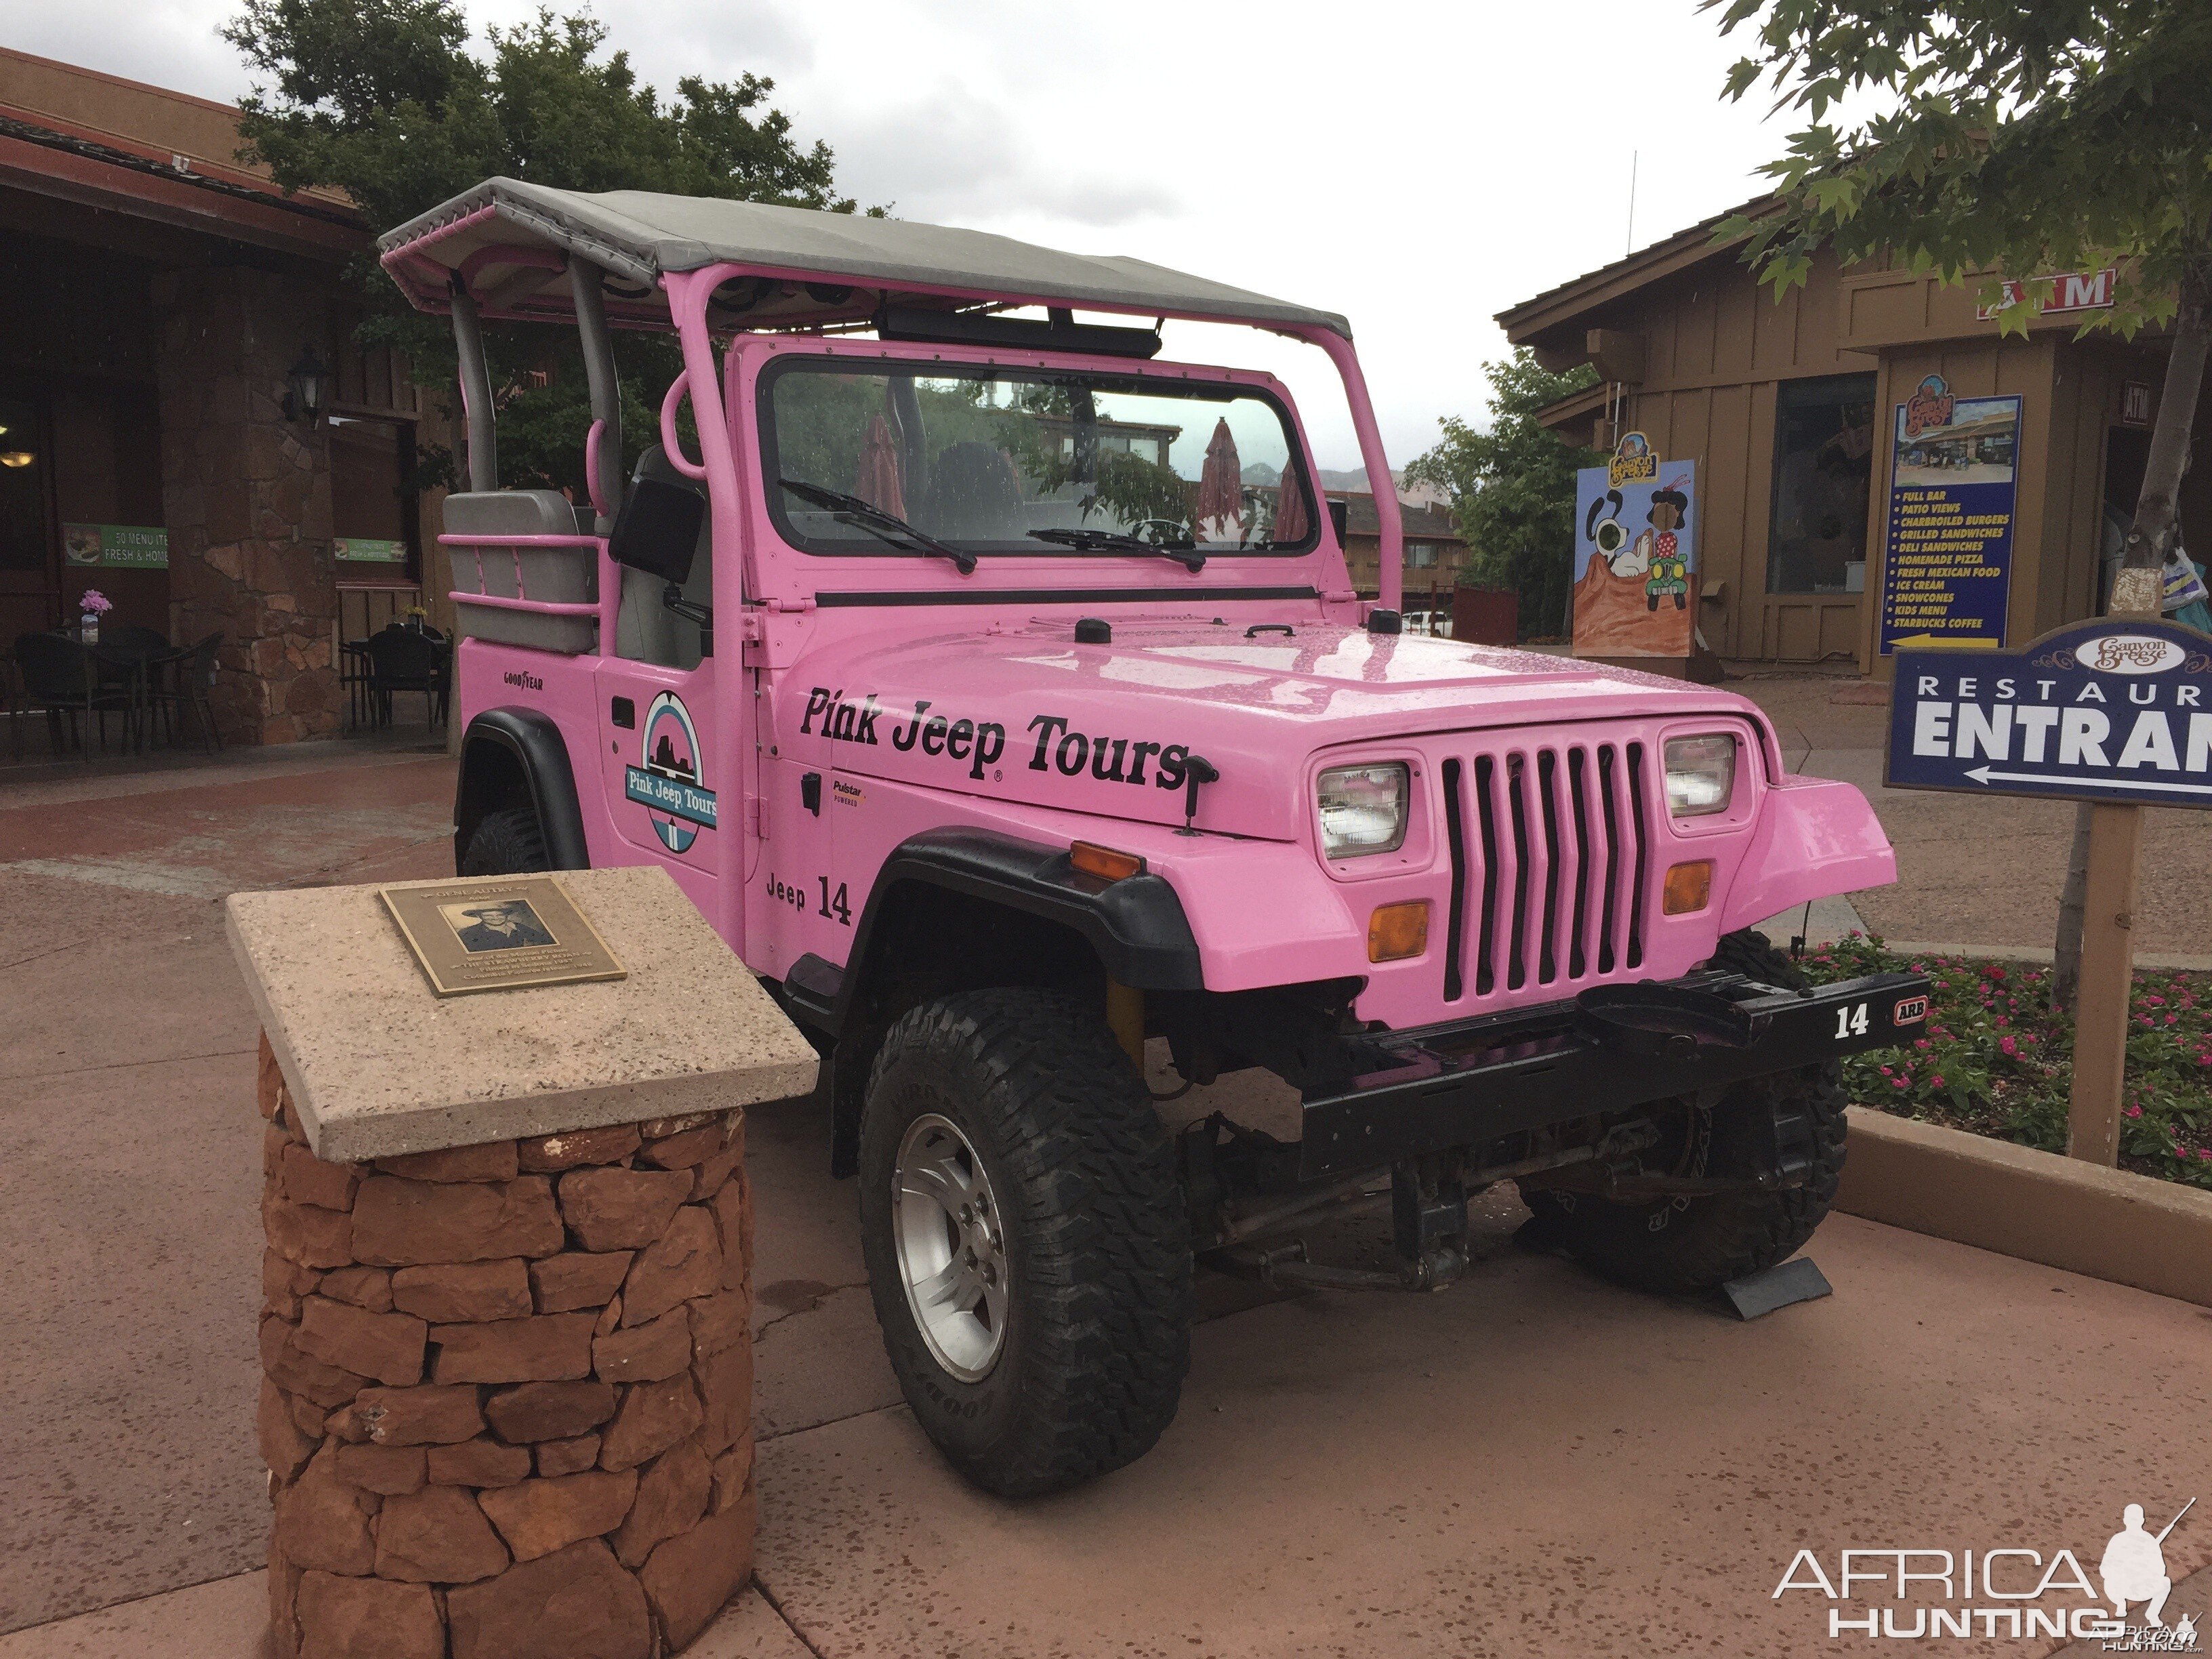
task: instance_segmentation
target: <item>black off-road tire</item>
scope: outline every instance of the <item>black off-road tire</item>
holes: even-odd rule
[[[890,1026],[872,1067],[861,1131],[859,1178],[862,1240],[872,1297],[890,1363],[920,1425],[952,1464],[977,1486],[1005,1497],[1026,1497],[1071,1486],[1127,1464],[1152,1448],[1174,1418],[1188,1365],[1193,1264],[1188,1220],[1171,1145],[1138,1073],[1096,1011],[1065,994],[997,988],[950,995],[915,1006]],[[1002,1343],[988,1371],[970,1382],[940,1364],[918,1326],[902,1279],[893,1233],[892,1194],[898,1150],[910,1124],[927,1112],[957,1126],[986,1170],[1003,1221],[1007,1291]]]
[[[1522,1194],[1532,1212],[1531,1243],[1564,1249],[1603,1275],[1630,1287],[1666,1294],[1705,1290],[1786,1260],[1808,1242],[1832,1203],[1845,1158],[1845,1099],[1834,1061],[1735,1084],[1709,1114],[1681,1103],[1686,1136],[1707,1135],[1706,1151],[1698,1162],[1713,1174],[1749,1167],[1753,1116],[1780,1099],[1802,1107],[1813,1120],[1813,1167],[1804,1185],[1783,1190],[1623,1203],[1587,1194],[1553,1193],[1531,1185]],[[1801,988],[1808,982],[1794,962],[1756,933],[1747,931],[1723,937],[1707,966],[1786,988]]]
[[[463,877],[532,873],[550,870],[550,860],[535,811],[524,806],[496,809],[484,814],[471,834],[457,873]]]

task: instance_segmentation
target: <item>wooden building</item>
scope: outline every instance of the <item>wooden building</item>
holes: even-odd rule
[[[337,733],[342,716],[336,647],[427,599],[434,615],[448,583],[425,578],[425,554],[435,561],[434,505],[408,490],[409,461],[419,441],[444,441],[443,423],[421,402],[402,362],[354,347],[358,305],[343,264],[373,249],[371,228],[343,196],[315,190],[289,197],[240,161],[234,107],[0,48],[0,673],[18,635],[73,624],[81,592],[96,587],[115,604],[111,623],[153,628],[180,644],[222,635],[213,700],[227,740],[272,743]]]
[[[1436,607],[1449,614],[1453,590],[1468,551],[1449,510],[1442,506],[1401,499],[1401,503],[1404,551],[1403,581],[1407,606],[1426,611],[1431,592],[1438,595]],[[1331,502],[1343,502],[1346,511],[1343,538],[1350,576],[1357,592],[1371,599],[1379,592],[1380,525],[1372,493],[1331,489],[1325,493]]]
[[[1885,660],[1878,621],[1891,523],[1897,412],[1933,374],[1960,401],[2020,397],[2004,640],[2008,646],[2102,610],[2111,526],[2133,512],[2167,349],[2156,336],[2074,337],[2085,314],[2110,301],[2109,276],[2099,272],[2057,281],[2025,339],[1979,315],[1976,284],[1945,289],[1933,277],[1872,266],[1840,270],[1832,256],[1817,258],[1807,283],[1775,300],[1730,246],[1715,246],[1716,218],[1511,308],[1498,318],[1513,344],[1529,346],[1547,368],[1595,363],[1601,383],[1545,410],[1544,422],[1577,441],[1609,449],[1622,433],[1642,431],[1662,457],[1697,462],[1701,631],[1723,658],[1778,663],[1851,662],[1872,672]],[[2202,556],[2212,545],[2212,471],[2198,469],[2181,502],[2185,542]],[[2212,428],[2212,396],[2196,419],[2200,453]]]

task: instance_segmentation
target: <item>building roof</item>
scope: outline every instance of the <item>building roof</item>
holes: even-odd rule
[[[1714,234],[1729,217],[1758,211],[1773,199],[1762,196],[1705,219],[1609,264],[1547,290],[1496,314],[1495,318],[1514,345],[1530,343],[1538,335],[1571,321],[1594,307],[1648,283],[1726,252],[1726,246],[1715,246]]]
[[[368,245],[368,226],[349,199],[336,191],[313,189],[289,194],[276,187],[265,168],[240,161],[236,107],[0,46],[0,185],[125,215],[316,257],[333,258],[360,252]]]
[[[1403,534],[1406,539],[1465,542],[1449,512],[1438,507],[1401,504]],[[1380,531],[1374,495],[1370,492],[1328,491],[1329,499],[1345,501],[1346,504],[1346,534],[1357,536],[1379,536]]]
[[[1318,326],[1350,337],[1343,317],[1229,287],[1129,257],[1074,255],[973,230],[769,204],[639,191],[577,192],[495,177],[380,238],[386,268],[419,309],[446,310],[450,277],[459,272],[476,290],[486,272],[507,271],[477,294],[487,315],[568,315],[573,302],[546,252],[597,263],[620,285],[610,314],[665,319],[659,276],[728,262],[785,278],[789,287],[757,295],[740,324],[791,328],[865,319],[884,294],[920,296],[936,303],[1024,300],[1034,303],[1275,325]]]

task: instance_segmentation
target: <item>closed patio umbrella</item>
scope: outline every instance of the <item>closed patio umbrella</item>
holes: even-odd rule
[[[1241,463],[1234,438],[1224,417],[1218,420],[1206,446],[1195,514],[1200,539],[1231,543],[1241,539],[1243,491]]]
[[[907,517],[896,441],[884,416],[879,413],[871,418],[851,493],[884,512],[902,518]]]
[[[1310,532],[1310,520],[1295,461],[1287,464],[1280,477],[1270,538],[1278,544],[1299,542]]]

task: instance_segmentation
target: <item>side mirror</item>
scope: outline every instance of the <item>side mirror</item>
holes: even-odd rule
[[[676,473],[659,446],[653,446],[641,457],[609,536],[609,554],[616,562],[680,586],[689,580],[708,505],[696,484]]]

